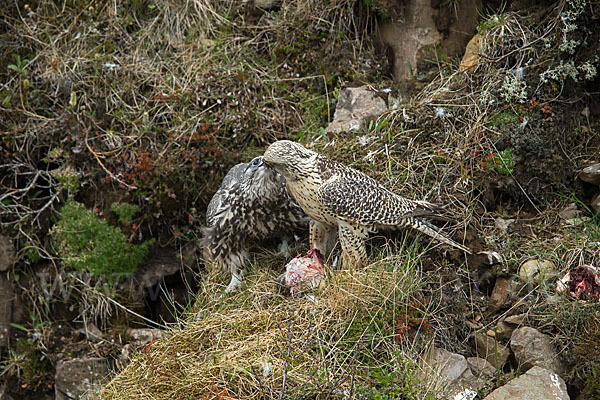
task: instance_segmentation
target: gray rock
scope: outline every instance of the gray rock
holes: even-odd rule
[[[436,347],[433,351],[433,360],[438,369],[439,374],[450,382],[452,382],[456,380],[467,370],[468,366],[467,362],[464,356]]]
[[[510,345],[516,359],[523,368],[528,369],[534,366],[539,366],[543,368],[549,369],[559,374],[565,373],[565,369],[563,365],[560,361],[557,353],[552,345],[550,337],[531,327],[523,327],[515,330],[511,336]]]
[[[438,378],[434,379],[437,390],[442,390],[446,398],[473,399],[479,390],[485,386],[487,381],[487,377],[475,376],[470,368],[468,363],[464,356],[439,348],[434,348],[430,354],[426,369],[430,370]],[[422,379],[431,379],[432,375],[426,374]]]
[[[496,325],[493,330],[494,334],[495,337],[500,340],[506,340],[511,338],[513,331],[517,328],[513,324],[509,324],[503,321],[499,321]]]
[[[148,257],[146,262],[126,281],[120,285],[120,289],[129,290],[130,294],[133,298],[140,298],[145,294],[145,289],[153,287],[162,281],[164,277],[171,275],[175,273],[188,265],[192,257],[184,253],[182,258],[179,254],[177,250],[173,248],[167,247],[160,249],[155,249]],[[189,249],[185,248],[183,253]]]
[[[473,375],[477,377],[480,377],[487,380],[495,376],[496,370],[493,365],[486,360],[482,358],[478,357],[469,357],[466,359],[469,367]]]
[[[505,305],[509,299],[510,289],[510,283],[508,278],[502,277],[497,277],[490,299],[491,305],[493,309],[498,309]]]
[[[59,361],[56,366],[55,383],[55,399],[59,400],[82,399],[87,398],[87,393],[99,390],[102,384],[107,380],[109,373],[109,364],[107,360],[103,358],[83,358],[63,361]]]
[[[508,347],[502,344],[495,339],[483,333],[475,333],[474,336],[476,348],[476,352],[478,356],[487,360],[496,369],[502,369],[510,354]]]
[[[600,163],[598,163],[587,167],[583,169],[579,175],[579,178],[585,182],[591,183],[593,184],[600,185]]]
[[[154,340],[161,339],[164,335],[164,331],[157,329],[144,328],[136,329],[131,328],[127,330],[127,334],[131,337],[132,344],[137,345],[143,345],[151,343]]]
[[[524,281],[543,280],[555,276],[557,272],[555,264],[552,261],[540,259],[535,259],[524,262],[519,271],[519,275]]]
[[[5,271],[9,269],[13,266],[16,261],[16,254],[14,246],[12,240],[6,236],[0,235],[0,271]]]
[[[567,205],[564,209],[559,212],[559,216],[563,219],[568,221],[578,217],[581,215],[581,210],[579,210],[576,203],[569,203],[571,204]]]
[[[504,322],[509,323],[507,324],[519,325],[523,324],[527,316],[527,314],[518,314],[514,315],[508,316],[504,319]]]
[[[495,390],[490,394],[483,399],[485,400],[569,400],[570,398],[567,392],[566,385],[563,379],[555,373],[549,370],[535,366],[522,375],[512,380],[505,385]]]
[[[14,295],[12,286],[5,273],[0,273],[0,348],[7,346],[9,337],[12,314],[13,299]]]
[[[370,121],[375,119],[386,111],[388,108],[384,99],[366,86],[354,88],[347,88],[340,91],[333,121],[326,127],[326,132],[333,133],[355,131],[366,125]]]

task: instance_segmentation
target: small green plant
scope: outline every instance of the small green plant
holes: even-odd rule
[[[120,223],[124,225],[131,221],[135,215],[140,211],[140,207],[137,205],[126,203],[119,203],[115,202],[111,204],[110,208],[117,216]]]
[[[390,117],[385,117],[387,118],[380,119],[376,121],[373,120],[369,121],[368,130],[374,132],[372,133],[376,133],[381,130],[389,123],[390,119]]]
[[[30,262],[35,263],[40,260],[41,260],[42,257],[37,247],[35,246],[30,246],[29,248],[28,246],[25,255]]]
[[[106,220],[98,218],[82,204],[70,199],[61,210],[61,217],[51,232],[53,244],[58,254],[66,265],[81,271],[88,271],[95,276],[104,276],[108,282],[115,282],[122,277],[133,273],[142,262],[154,241],[153,239],[137,245],[128,242],[127,237],[118,229],[108,224]]]
[[[503,175],[511,175],[514,171],[514,167],[515,163],[514,158],[511,147],[509,147],[504,150],[493,155],[489,161],[486,165],[490,170],[495,171]]]
[[[51,171],[51,175],[62,184],[65,189],[67,189],[69,196],[74,196],[78,191],[80,186],[79,182],[79,178],[76,172],[72,167],[67,165]]]
[[[35,390],[39,388],[51,379],[53,370],[52,365],[43,353],[30,338],[21,338],[9,352],[9,357],[0,368],[0,373],[5,374],[18,376],[20,384],[24,388]]]
[[[593,398],[600,398],[600,367],[594,365],[590,370],[585,376],[585,386],[583,390],[584,397],[592,399]]]
[[[504,12],[505,4],[503,3],[497,13],[490,15],[487,19],[483,19],[477,27],[477,33],[482,34],[494,28],[494,27],[499,26],[504,24]]]
[[[578,198],[573,196],[568,200],[577,204],[579,208],[585,210],[587,214],[591,214],[591,217],[585,216],[578,216],[576,219],[578,228],[575,231],[577,236],[586,241],[595,242],[600,242],[600,216],[594,213],[594,211],[588,207],[588,205]],[[584,230],[581,230],[581,225]]]
[[[592,213],[592,217],[588,219],[582,219],[585,233],[587,234],[588,239],[592,242],[600,242],[600,217]],[[588,211],[591,212],[591,211],[588,207]]]
[[[371,385],[359,388],[359,393],[369,396],[366,398],[381,400],[404,399],[411,399],[420,398],[428,400],[436,399],[433,393],[426,393],[421,386],[421,382],[417,374],[417,368],[414,363],[405,359],[398,355],[393,369],[383,368],[373,368],[369,369],[369,378]]]
[[[23,77],[27,77],[27,70],[26,72],[25,67],[29,62],[29,60],[25,58],[21,59],[20,55],[16,54],[13,54],[13,59],[14,57],[15,63],[13,64],[9,64],[7,68],[17,72],[18,73]]]

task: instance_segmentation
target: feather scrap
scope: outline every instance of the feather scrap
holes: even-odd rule
[[[285,266],[286,270],[277,280],[277,288],[280,293],[288,293],[292,295],[296,295],[304,289],[310,289],[318,287],[324,283],[325,271],[325,264],[324,259],[319,250],[315,249],[310,249],[305,256],[298,255]]]
[[[587,300],[600,300],[600,274],[598,268],[590,265],[580,265],[572,271],[568,272],[563,278],[558,281],[556,290],[560,293],[562,293],[566,291],[574,297]]]

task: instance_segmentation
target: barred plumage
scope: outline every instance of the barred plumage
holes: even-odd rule
[[[204,258],[209,262],[214,262],[220,269],[231,271],[232,279],[226,291],[234,290],[243,283],[244,267],[248,257],[246,241],[251,240],[261,241],[266,239],[290,237],[295,232],[308,226],[308,218],[296,202],[287,192],[284,178],[273,169],[266,169],[262,161],[262,157],[257,157],[249,163],[241,163],[230,169],[208,206],[206,218],[207,226],[202,229],[203,237],[200,245],[204,248]]]
[[[467,252],[471,252],[467,248],[447,237],[437,227],[421,218],[437,215],[442,208],[429,202],[406,199],[388,190],[372,178],[361,172],[329,159],[294,142],[283,140],[271,144],[263,156],[264,163],[275,169],[285,177],[289,193],[294,197],[303,209],[314,221],[311,225],[310,239],[312,248],[317,248],[326,256],[331,248],[332,237],[337,230],[345,261],[360,264],[366,263],[367,257],[364,241],[370,232],[399,227],[412,227],[442,242]]]

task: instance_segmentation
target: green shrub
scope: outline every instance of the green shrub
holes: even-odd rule
[[[115,202],[111,204],[110,208],[117,216],[120,224],[126,224],[132,220],[135,214],[136,214],[140,211],[140,207],[136,205],[127,203],[119,203]]]
[[[118,229],[108,224],[106,220],[98,218],[82,204],[70,199],[61,210],[60,219],[51,232],[53,244],[58,254],[66,265],[78,270],[88,270],[93,276],[103,275],[109,282],[113,282],[126,275],[133,273],[142,262],[154,240],[150,240],[137,245],[128,242],[127,237]]]

